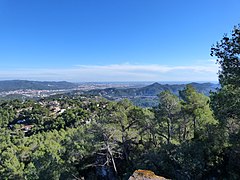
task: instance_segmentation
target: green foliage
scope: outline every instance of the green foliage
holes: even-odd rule
[[[232,30],[231,37],[228,37],[226,34],[222,39],[222,40],[212,47],[211,51],[211,55],[217,57],[217,62],[220,66],[219,77],[221,88],[216,92],[211,95],[211,104],[215,115],[220,123],[219,129],[221,129],[225,135],[226,148],[223,154],[226,160],[224,163],[227,173],[229,179],[239,179],[240,177],[239,169],[240,167],[239,163],[240,159],[240,148],[239,144],[240,134],[240,110],[239,112],[240,104],[240,41],[240,26],[238,25]]]
[[[168,144],[175,140],[176,140],[177,133],[177,129],[179,125],[179,116],[181,108],[181,106],[180,101],[178,97],[172,94],[168,91],[163,91],[165,92],[160,93],[159,98],[159,107],[155,110],[156,118],[156,124],[155,126],[156,132],[159,136],[164,138],[167,142]]]
[[[219,79],[220,83],[222,86],[229,85],[233,85],[239,87],[240,85],[240,78],[239,80],[240,74],[240,57],[239,59],[240,51],[240,25],[233,27],[233,29],[231,34],[231,38],[226,35],[223,37],[221,41],[211,48],[211,55],[217,57],[217,63],[220,65],[221,69],[219,72]]]
[[[209,103],[209,98],[200,93],[196,92],[196,91],[192,86],[188,85],[183,91],[180,91],[180,96],[183,100],[182,105],[182,113],[185,119],[187,117],[192,130],[193,130],[193,138],[196,138],[196,136],[200,136],[205,132],[207,127],[210,125],[218,124],[217,123],[213,116],[213,113],[210,108]]]

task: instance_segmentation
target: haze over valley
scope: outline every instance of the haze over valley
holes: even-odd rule
[[[167,90],[176,95],[179,96],[179,91],[183,90],[187,84],[192,85],[199,92],[209,96],[211,92],[215,92],[217,87],[219,87],[219,84],[209,83],[182,83],[173,82],[169,84],[164,84],[148,82],[120,82],[96,83],[92,82],[86,83],[72,83],[64,81],[59,82],[45,81],[44,82],[38,81],[16,80],[0,81],[0,99],[4,100],[15,99],[25,100],[28,99],[40,99],[46,97],[57,95],[61,95],[65,96],[72,95],[70,96],[79,95],[85,95],[100,96],[106,98],[110,100],[119,101],[125,98],[131,100],[135,105],[143,107],[150,107],[157,106],[158,102],[158,95],[162,92]]]

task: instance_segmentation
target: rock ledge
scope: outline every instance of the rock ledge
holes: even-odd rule
[[[153,172],[149,170],[137,170],[132,174],[134,175],[130,176],[129,180],[167,180],[166,178],[159,176],[155,175],[154,172]]]

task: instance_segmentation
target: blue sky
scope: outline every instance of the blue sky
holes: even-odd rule
[[[216,81],[218,68],[209,54],[211,46],[222,38],[224,33],[230,33],[231,29],[240,22],[240,0],[203,0],[199,1],[187,0],[63,0],[0,0],[0,79],[58,80],[80,81]]]

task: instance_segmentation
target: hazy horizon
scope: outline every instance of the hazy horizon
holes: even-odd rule
[[[219,82],[217,81],[65,81],[59,80],[53,81],[49,80],[43,81],[39,80],[35,80],[19,79],[2,79],[4,80],[0,80],[1,81],[28,81],[45,82],[68,82],[80,84],[98,84],[125,84],[129,83],[142,84],[140,83],[145,84],[143,83],[150,84],[156,83],[163,84],[180,84],[197,83],[208,83],[219,84]]]

